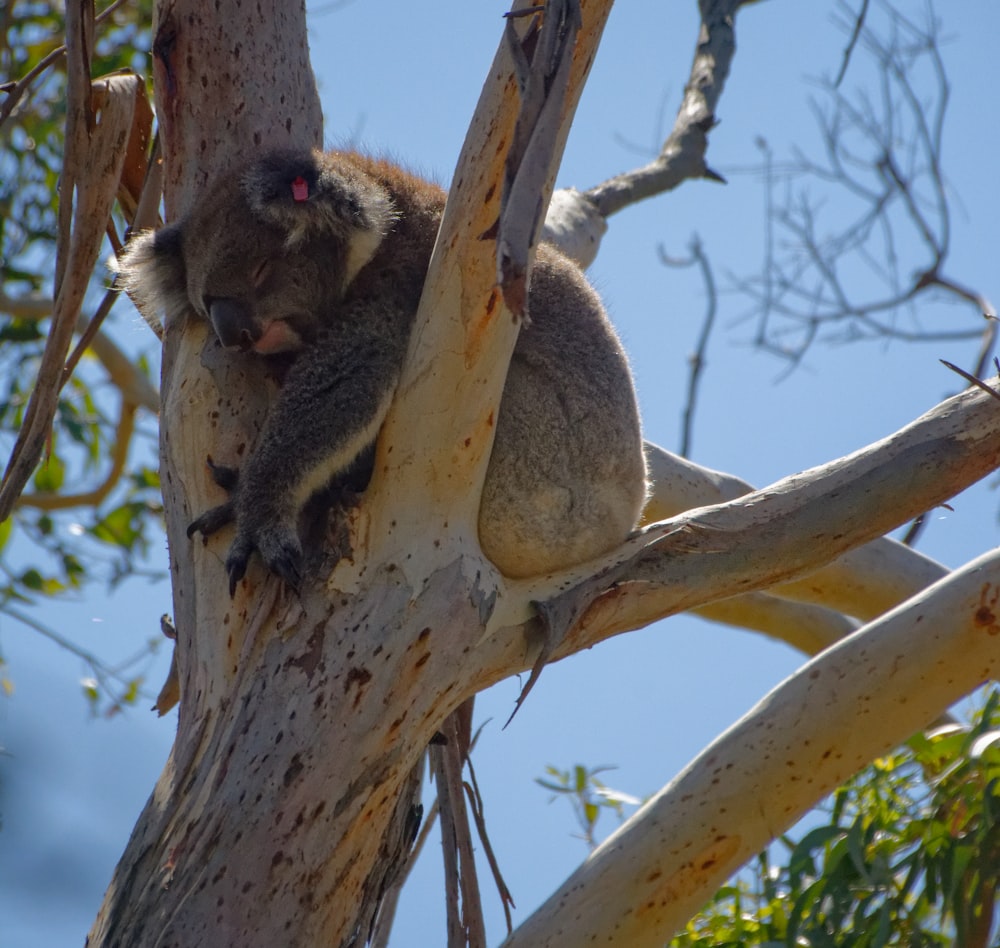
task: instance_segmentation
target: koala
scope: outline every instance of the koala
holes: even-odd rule
[[[255,553],[293,588],[301,583],[304,555],[298,520],[308,500],[333,482],[365,485],[372,470],[374,444],[399,379],[445,201],[444,191],[389,162],[346,151],[279,151],[260,156],[240,174],[215,182],[184,220],[132,238],[119,265],[119,281],[147,318],[179,319],[192,311],[212,324],[220,345],[288,364],[258,441],[237,472],[216,467],[216,481],[231,491],[229,501],[196,519],[188,531],[208,535],[235,519],[235,533],[226,562],[232,594]],[[627,360],[598,297],[576,265],[550,245],[539,247],[527,295],[530,324],[522,327],[507,374],[477,523],[482,550],[504,575],[514,578],[546,574],[598,556],[617,546],[635,526],[646,497],[646,477],[638,412]]]

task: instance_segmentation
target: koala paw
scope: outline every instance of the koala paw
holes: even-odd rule
[[[293,590],[298,591],[301,585],[303,554],[299,539],[295,531],[275,524],[259,529],[255,535],[240,529],[229,550],[226,562],[226,569],[230,579],[229,587],[231,597],[235,594],[237,584],[245,576],[250,557],[256,551],[260,554],[269,570],[278,576]]]
[[[228,552],[225,566],[229,577],[229,590],[232,597],[240,580],[245,576],[250,558],[255,552],[259,553],[269,570],[277,575],[296,592],[300,589],[303,564],[303,552],[294,521],[286,523],[282,511],[249,506],[245,498],[241,500],[237,487],[239,483],[239,469],[215,464],[209,456],[207,463],[214,482],[232,495],[226,502],[210,509],[190,523],[187,529],[188,538],[199,532],[206,537],[235,521],[237,525],[236,534]]]

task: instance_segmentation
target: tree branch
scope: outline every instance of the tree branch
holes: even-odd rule
[[[708,167],[705,159],[709,133],[716,123],[715,110],[724,88],[735,51],[735,15],[740,3],[736,0],[700,0],[701,22],[699,39],[685,92],[673,130],[665,142],[658,157],[648,165],[615,177],[585,192],[603,216],[607,217],[633,203],[674,188],[688,178],[707,178],[719,181],[724,179]]]
[[[123,74],[91,84],[89,77],[89,50],[75,50],[71,41],[70,72],[65,161],[60,208],[60,239],[57,260],[56,297],[51,326],[34,388],[0,490],[0,521],[7,518],[41,457],[54,417],[63,369],[85,291],[96,261],[121,174],[125,151],[121,146],[132,124],[139,78]],[[86,31],[83,19],[75,20],[73,14],[83,5],[71,2],[67,8],[68,31],[82,39]],[[100,122],[95,121],[96,108],[100,108]]]
[[[545,224],[545,238],[585,268],[594,261],[607,226],[606,218],[634,203],[675,188],[688,179],[701,177],[723,182],[722,177],[708,167],[705,159],[709,133],[716,123],[715,110],[724,88],[735,50],[735,12],[746,0],[700,0],[701,21],[699,39],[682,103],[673,128],[656,159],[643,167],[617,175],[586,191],[567,188],[556,191],[550,204]]]
[[[849,551],[829,564],[803,578],[770,587],[764,595],[817,605],[866,621],[878,616],[947,574],[946,568],[918,552],[889,538],[880,537],[865,545]],[[753,492],[754,488],[742,479],[706,468],[647,442],[646,455],[653,490],[644,513],[644,524],[667,519],[693,509],[735,499]],[[766,628],[760,624],[765,614],[760,601],[748,603],[749,615],[754,617],[748,626],[796,645],[782,631],[790,628],[778,602],[767,607],[776,624]],[[738,625],[740,597],[734,597],[726,605],[727,622]],[[812,621],[823,622],[818,616]]]
[[[111,466],[102,482],[91,490],[75,494],[51,493],[38,493],[22,494],[17,505],[44,510],[63,510],[81,506],[97,507],[112,491],[117,484],[125,468],[134,428],[136,405],[123,399],[119,411],[119,420],[116,426],[112,443]]]
[[[690,765],[593,853],[547,901],[504,942],[504,948],[572,948],[585,943],[613,943],[639,947],[660,945],[682,926],[727,877],[822,798],[868,762],[903,742],[948,706],[986,680],[1000,676],[1000,553],[994,551],[946,578],[900,608],[818,656],[783,683],[697,757]]]

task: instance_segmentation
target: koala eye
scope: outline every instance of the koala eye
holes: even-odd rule
[[[265,259],[257,264],[253,269],[251,273],[251,281],[254,288],[259,288],[267,278],[271,269],[271,261]]]

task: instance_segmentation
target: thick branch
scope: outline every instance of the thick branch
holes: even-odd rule
[[[947,569],[911,548],[887,538],[881,537],[846,553],[833,562],[800,579],[778,584],[751,597],[736,597],[693,610],[709,619],[758,631],[781,640],[812,654],[834,641],[838,631],[850,627],[838,613],[869,621],[946,575]],[[652,483],[651,496],[643,515],[646,523],[669,518],[698,507],[721,503],[754,492],[750,484],[731,475],[709,469],[647,442],[646,455]],[[796,603],[809,603],[822,608],[817,611],[804,611]]]
[[[970,564],[872,625],[812,660],[705,750],[681,774],[614,834],[504,944],[506,948],[625,944],[636,947],[660,945],[689,918],[733,871],[863,765],[899,744],[983,681],[1000,676],[1000,553],[994,552]]]

